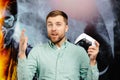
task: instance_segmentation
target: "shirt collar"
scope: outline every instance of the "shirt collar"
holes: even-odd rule
[[[58,49],[56,45],[52,42],[49,40],[48,42],[50,47],[54,49]],[[66,48],[66,47],[68,43],[68,41],[66,39],[64,43],[63,43],[59,49],[63,49]]]

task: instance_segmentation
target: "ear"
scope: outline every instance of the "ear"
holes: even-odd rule
[[[66,25],[65,33],[66,32],[68,31],[68,25]]]

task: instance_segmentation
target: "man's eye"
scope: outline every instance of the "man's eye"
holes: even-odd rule
[[[61,24],[56,24],[57,26],[61,26]]]
[[[49,27],[50,27],[53,25],[51,24],[46,25]]]

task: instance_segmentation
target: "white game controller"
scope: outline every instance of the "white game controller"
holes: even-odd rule
[[[75,41],[75,44],[77,44],[80,40],[85,39],[93,44],[90,45],[95,46],[95,39],[85,33],[82,33],[82,35],[81,33]]]

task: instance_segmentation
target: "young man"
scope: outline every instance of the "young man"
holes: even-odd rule
[[[67,39],[65,35],[68,30],[68,18],[66,14],[62,11],[56,10],[49,13],[46,19],[46,23],[47,27],[48,37],[50,40],[49,42],[35,47],[31,50],[27,58],[25,55],[25,53],[27,45],[27,38],[24,34],[25,31],[23,30],[21,34],[19,49],[18,64],[18,69],[17,67],[18,73],[18,80],[32,80],[35,73],[39,74],[38,75],[38,79],[41,80],[98,80],[99,74],[97,67],[96,60],[97,55],[99,51],[99,44],[96,40],[95,42],[96,46],[90,46],[87,54],[86,52],[82,47],[78,46],[75,45],[67,41]],[[89,58],[88,56],[89,54]]]

